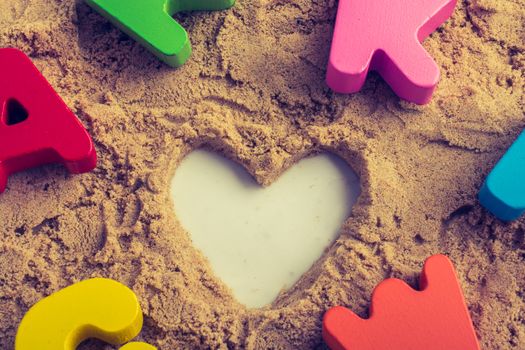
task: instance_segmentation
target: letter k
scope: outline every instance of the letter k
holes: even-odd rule
[[[346,93],[357,92],[362,88],[369,70],[377,71],[399,97],[418,104],[428,103],[439,80],[439,67],[420,43],[450,17],[458,0],[340,0],[327,73],[327,83],[335,92]]]

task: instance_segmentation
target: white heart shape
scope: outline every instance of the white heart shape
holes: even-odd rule
[[[336,238],[343,223],[347,219],[360,191],[359,178],[342,159],[332,155],[324,154],[304,159],[285,172],[270,187],[262,188],[240,165],[208,151],[198,150],[188,155],[180,164],[173,179],[171,188],[176,214],[182,225],[191,235],[194,245],[207,256],[217,276],[229,286],[238,300],[249,307],[261,307],[273,302],[282,289],[291,286],[320,258],[324,251]]]

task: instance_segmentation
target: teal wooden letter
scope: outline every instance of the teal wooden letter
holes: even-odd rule
[[[479,199],[482,205],[500,219],[504,221],[509,221],[514,220],[521,216],[525,210],[525,132],[522,133],[497,164],[488,176],[479,194]]]

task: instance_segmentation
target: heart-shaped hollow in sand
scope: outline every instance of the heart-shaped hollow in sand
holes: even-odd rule
[[[268,188],[261,187],[244,168],[232,161],[205,150],[197,150],[188,155],[180,164],[172,181],[171,190],[176,214],[182,225],[189,232],[195,246],[207,256],[216,275],[231,288],[236,298],[248,307],[263,307],[273,302],[282,289],[291,287],[322,255],[326,248],[337,238],[340,228],[349,215],[360,193],[360,183],[358,177],[343,159],[329,154],[323,154],[303,159],[285,172]]]

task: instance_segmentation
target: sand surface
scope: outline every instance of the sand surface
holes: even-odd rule
[[[99,156],[99,165],[93,173],[72,177],[61,166],[49,166],[12,176],[8,190],[0,196],[0,349],[12,349],[18,323],[30,306],[41,298],[76,281],[95,276],[112,277],[130,286],[140,298],[146,317],[141,338],[163,349],[228,348],[267,349],[302,349],[323,348],[320,329],[322,314],[331,306],[341,304],[366,317],[373,286],[387,277],[400,277],[415,286],[424,259],[435,253],[446,253],[454,261],[483,349],[525,349],[525,218],[508,225],[496,220],[477,204],[476,194],[485,176],[525,126],[524,104],[525,38],[525,0],[462,0],[451,19],[424,43],[442,69],[442,79],[431,104],[421,107],[401,102],[381,79],[372,74],[362,92],[351,96],[334,95],[323,82],[337,2],[333,0],[239,0],[234,10],[177,16],[189,31],[194,47],[193,57],[183,68],[175,70],[164,65],[80,1],[38,0],[1,0],[0,5],[0,47],[14,46],[27,52],[93,136]],[[270,184],[283,170],[308,154],[326,150],[342,156],[361,177],[362,193],[339,238],[320,261],[268,309],[248,310],[236,301],[226,286],[214,276],[205,257],[195,248],[175,217],[169,198],[169,184],[179,162],[189,152],[204,145],[243,164],[262,184]],[[92,341],[80,349],[111,349]]]

